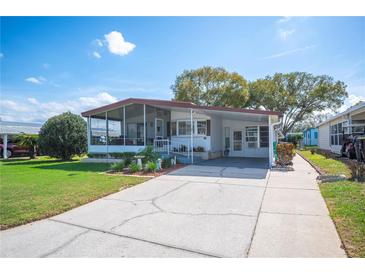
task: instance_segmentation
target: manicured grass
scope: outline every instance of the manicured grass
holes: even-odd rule
[[[0,162],[0,223],[1,229],[3,229],[55,215],[112,193],[124,188],[138,184],[146,180],[146,178],[142,178],[121,176],[111,176],[100,173],[110,168],[108,164],[82,163],[79,161],[73,161],[63,162],[43,157],[35,160],[19,160],[13,159]]]
[[[350,257],[365,257],[365,184],[348,181],[342,181],[340,182],[320,184],[320,189],[329,209],[330,214],[336,225],[339,234],[345,246],[347,252]]]
[[[343,181],[327,183],[323,183],[319,185],[322,195],[325,200],[331,216],[334,222],[347,252],[350,257],[365,257],[365,184],[346,180]],[[327,159],[323,156],[318,154],[313,154],[309,151],[298,151],[302,155],[313,164],[329,175],[335,175],[344,174],[348,177],[350,177],[350,171],[344,163],[338,160],[332,159]]]
[[[307,159],[313,164],[319,168],[324,172],[329,175],[338,175],[342,174],[346,175],[346,177],[350,178],[351,174],[349,168],[342,162],[338,160],[332,159],[327,159],[323,156],[317,153],[313,154],[312,155],[310,151],[303,150],[305,151],[299,151],[299,153],[305,157]]]

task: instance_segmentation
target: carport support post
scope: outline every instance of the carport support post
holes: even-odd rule
[[[191,147],[191,162],[193,165],[193,133],[194,129],[193,120],[193,110],[191,107],[190,111],[190,115],[191,129],[191,135],[190,146],[189,150]]]
[[[9,135],[5,134],[3,136],[3,158],[6,159],[7,159],[7,150],[8,136]]]
[[[271,121],[271,116],[268,117],[269,131],[269,167],[271,168],[273,164],[273,129]]]

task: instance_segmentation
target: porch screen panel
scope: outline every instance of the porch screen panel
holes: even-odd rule
[[[144,144],[144,106],[141,104],[133,104],[125,107],[126,132],[126,142],[125,140],[127,146],[143,146]]]
[[[168,110],[146,105],[146,139],[147,145],[152,145],[155,138],[156,139],[165,139],[169,136],[168,130],[168,126],[167,126],[170,121],[171,112]],[[156,133],[157,130],[157,135]]]
[[[124,124],[123,126],[124,121],[123,108],[119,108],[108,112],[108,136],[109,140],[108,145],[124,145]]]
[[[90,123],[90,131],[91,136],[90,137],[91,145],[106,145],[107,143],[107,129],[106,116],[105,112],[100,114],[91,116]]]

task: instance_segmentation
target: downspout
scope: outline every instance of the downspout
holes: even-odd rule
[[[272,145],[270,156],[271,157],[270,160],[270,169],[273,165],[274,152],[273,149],[274,149],[273,145],[274,129],[275,126],[281,124],[282,122],[282,117],[279,117],[279,121],[275,123],[272,123],[271,125],[271,118],[269,115],[269,124],[271,128],[271,147]]]

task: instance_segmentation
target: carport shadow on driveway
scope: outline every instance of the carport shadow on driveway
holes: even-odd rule
[[[264,158],[246,158],[236,157],[234,158],[221,158],[203,161],[197,163],[175,171],[168,174],[174,176],[194,176],[215,177],[228,178],[251,179],[265,179],[267,175],[269,168],[268,159]]]

